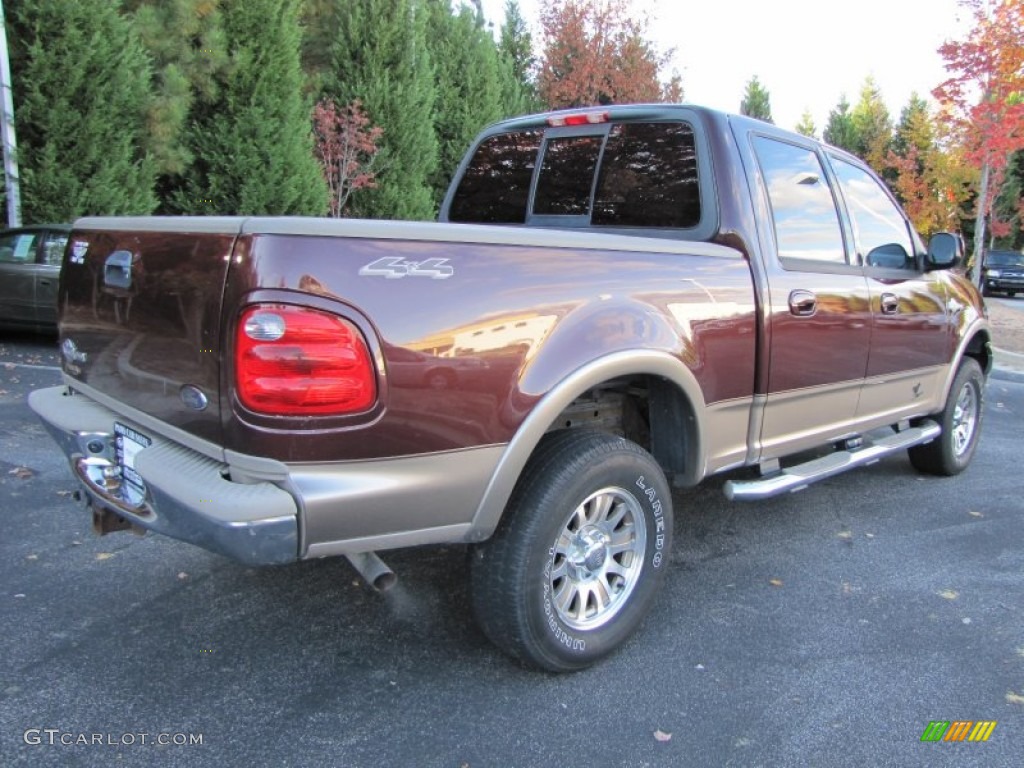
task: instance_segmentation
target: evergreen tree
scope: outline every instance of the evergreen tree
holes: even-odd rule
[[[183,133],[193,100],[197,96],[210,101],[216,96],[217,78],[227,64],[228,58],[220,12],[220,0],[128,0],[124,6],[154,63],[154,89],[156,96],[149,108],[147,148],[153,157],[161,177],[158,182],[158,189],[165,194],[176,184],[173,177],[182,174],[191,163],[192,157],[183,140]]]
[[[532,37],[521,11],[517,0],[507,0],[505,7],[505,14],[498,45],[501,62],[505,69],[502,81],[503,116],[512,116],[541,110],[535,82],[536,57],[534,53]]]
[[[438,165],[438,148],[434,128],[435,91],[433,68],[426,42],[426,8],[423,0],[336,0],[332,13],[334,37],[330,52],[331,68],[325,75],[322,95],[343,105],[359,100],[371,123],[382,128],[375,188],[362,190],[352,202],[353,215],[376,218],[431,219],[435,211],[430,179]]]
[[[158,172],[156,189],[160,202],[159,213],[171,213],[176,211],[171,201],[193,159],[185,139],[185,129],[195,97],[211,101],[216,95],[217,75],[227,66],[228,58],[218,0],[128,0],[124,8],[130,12],[133,24],[154,61],[154,88],[156,96],[147,114],[147,148],[153,156]]]
[[[340,0],[303,0],[301,8],[302,42],[302,67],[306,80],[306,89],[313,95],[322,94],[327,74],[331,71],[333,56],[332,51],[337,21],[336,12]]]
[[[916,147],[922,153],[929,151],[934,145],[934,128],[930,117],[928,103],[915,92],[913,92],[907,105],[901,110],[900,120],[896,127],[891,148],[899,157],[906,157],[911,146]]]
[[[763,86],[755,74],[747,84],[745,94],[741,102],[740,109],[741,114],[752,117],[766,122],[773,123],[770,104],[770,94]]]
[[[300,66],[300,33],[296,0],[222,0],[224,38],[230,58],[230,66],[215,76],[218,91],[212,100],[200,99],[195,103],[185,140],[194,159],[182,187],[175,196],[174,207],[180,212],[235,214],[323,214],[327,206],[326,186],[313,154],[310,107],[302,92],[303,78]]]
[[[497,48],[491,35],[480,27],[476,13],[465,7],[454,15],[449,0],[428,0],[428,48],[435,64],[436,92],[434,124],[438,145],[438,166],[429,178],[435,207],[439,205],[452,177],[471,142],[483,127],[503,117],[501,67]]]
[[[858,139],[850,111],[850,105],[845,94],[842,94],[836,107],[830,111],[828,121],[823,133],[823,140],[832,145],[853,152],[857,151]]]
[[[813,118],[809,110],[805,109],[801,117],[800,121],[795,127],[795,131],[805,136],[815,138],[817,131]]]
[[[156,207],[154,165],[143,148],[146,112],[152,100],[150,60],[129,22],[118,11],[118,4],[103,0],[27,0],[6,7],[10,50],[24,222],[68,221],[85,214],[148,214]]]
[[[851,117],[857,141],[854,152],[865,160],[880,174],[885,168],[885,160],[892,138],[892,121],[879,89],[873,78],[869,75],[865,80],[861,90],[860,99],[851,112]]]
[[[993,205],[989,243],[990,248],[997,248],[1021,251],[1024,246],[1024,151],[1017,151],[1010,156],[1005,172],[1005,179]]]

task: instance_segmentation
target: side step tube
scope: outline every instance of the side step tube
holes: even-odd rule
[[[885,456],[914,446],[930,442],[940,435],[941,427],[933,421],[923,421],[920,425],[908,428],[877,440],[857,450],[840,450],[820,458],[798,465],[783,469],[779,472],[757,480],[745,481],[728,481],[723,488],[729,500],[754,501],[768,498],[788,492],[795,492],[803,489],[813,483],[855,468],[876,462]]]

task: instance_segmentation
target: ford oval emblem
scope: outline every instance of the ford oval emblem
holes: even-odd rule
[[[201,411],[207,407],[208,403],[208,399],[204,393],[197,387],[193,385],[183,385],[180,391],[180,398],[184,405],[194,410]]]

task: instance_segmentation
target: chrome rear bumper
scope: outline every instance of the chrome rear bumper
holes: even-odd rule
[[[248,564],[259,565],[288,563],[299,558],[298,507],[292,495],[270,482],[239,483],[227,479],[227,465],[165,439],[62,385],[32,392],[28,402],[69,459],[71,467],[94,507],[109,511],[133,525],[188,542]],[[153,442],[134,456],[134,469],[146,488],[143,498],[129,492],[116,461],[115,422],[125,424],[147,435]]]

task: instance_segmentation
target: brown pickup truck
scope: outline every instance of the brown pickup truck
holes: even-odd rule
[[[966,468],[978,443],[991,346],[980,294],[956,272],[959,239],[940,233],[925,247],[886,188],[858,158],[759,121],[690,106],[638,105],[536,115],[493,125],[476,140],[452,184],[437,223],[271,218],[93,218],[77,221],[66,251],[59,297],[64,385],[34,392],[29,402],[67,454],[101,533],[127,528],[157,531],[255,565],[343,555],[377,588],[395,580],[375,551],[426,544],[469,543],[472,606],[485,633],[506,651],[534,666],[554,670],[581,669],[619,646],[650,609],[669,560],[673,532],[671,490],[738,467],[755,467],[724,485],[731,499],[752,500],[786,492],[906,448],[916,469],[949,476]]]

